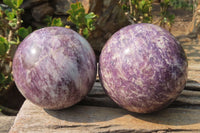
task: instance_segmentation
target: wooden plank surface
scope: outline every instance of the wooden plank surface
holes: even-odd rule
[[[167,108],[161,111],[151,114],[140,114],[132,113],[120,108],[106,96],[99,82],[96,82],[95,85],[89,95],[81,102],[73,107],[58,111],[45,110],[37,106],[26,100],[21,109],[9,133],[30,133],[34,132],[43,133],[59,133],[66,132],[64,133],[81,132],[98,132],[105,133],[109,132],[113,133],[130,132],[196,132],[200,132],[200,90],[194,90],[190,88],[191,84],[195,85],[195,86],[200,84],[196,83],[191,83],[189,82],[185,89],[174,103]]]
[[[15,118],[15,116],[7,116],[3,114],[0,112],[0,133],[8,133],[10,129],[14,122]]]

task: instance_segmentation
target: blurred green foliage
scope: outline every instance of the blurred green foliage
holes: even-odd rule
[[[2,73],[0,73],[0,92],[4,90],[2,89],[7,89],[7,88],[9,85],[11,81],[13,81],[11,73],[10,74],[6,76]]]
[[[152,11],[152,5],[153,1],[151,0],[120,0],[120,3],[123,9],[128,16],[132,21],[134,23],[151,23],[153,22]],[[167,25],[169,26],[169,30],[170,30],[173,23],[174,23],[175,15],[173,14],[169,14],[168,9],[171,3],[170,4],[170,0],[163,0],[160,4],[160,15],[159,24],[161,27],[165,27]]]
[[[48,26],[54,26],[63,27],[64,25],[61,19],[62,18],[54,18],[51,16],[46,16],[46,19],[45,17],[44,21],[47,25]]]
[[[172,24],[174,23],[175,15],[174,14],[170,14],[168,11],[170,4],[170,0],[163,0],[160,4],[160,14],[161,18],[159,22],[159,24],[161,27],[165,27],[167,25],[169,27],[169,31],[171,31]]]
[[[21,27],[19,28],[17,34],[18,32],[18,34],[21,39],[19,40],[22,40],[32,32],[32,27],[30,26],[26,28],[25,27]]]
[[[170,6],[171,6],[176,9],[183,8],[189,10],[193,10],[194,6],[194,4],[197,4],[197,3],[198,2],[196,1],[193,1],[189,0],[191,1],[179,0],[170,0]],[[195,2],[196,2],[196,3],[194,3]]]
[[[72,3],[71,5],[71,9],[66,12],[69,14],[68,21],[71,22],[77,26],[75,27],[79,30],[77,31],[86,38],[88,38],[91,32],[91,31],[95,30],[95,26],[94,25],[97,17],[98,16],[93,13],[94,12],[86,13],[85,14],[85,10],[81,2],[75,2],[77,3]]]
[[[79,34],[80,34],[87,39],[90,36],[91,32],[91,31],[95,30],[95,24],[94,26],[97,17],[98,16],[93,13],[94,12],[86,13],[85,14],[85,10],[81,2],[75,2],[77,3],[73,3],[69,6],[72,7],[66,12],[69,14],[69,18],[68,16],[67,21],[72,23],[76,26],[76,30],[77,28]],[[68,25],[63,24],[61,18],[54,18],[51,16],[46,16],[46,19],[45,17],[44,21],[47,25],[48,26],[57,26],[69,28],[71,27]]]
[[[134,23],[151,23],[152,21],[152,13],[151,15],[152,7],[152,0],[121,0],[120,3],[122,7],[123,10],[127,13],[128,13],[129,17],[133,20]]]
[[[3,0],[3,6],[0,6],[0,93],[4,90],[8,88],[9,84],[13,81],[12,76],[12,72],[11,74],[12,68],[11,70],[12,61],[11,52],[14,45],[18,45],[28,34],[32,32],[32,28],[31,27],[25,28],[26,27],[21,27],[22,22],[21,15],[23,14],[24,10],[20,8],[20,7],[23,2],[23,0]]]
[[[11,8],[15,10],[20,10],[20,8],[19,8],[23,2],[23,0],[3,0],[3,2]]]
[[[131,21],[133,23],[151,23],[153,22],[152,11],[151,13],[152,9],[153,0],[120,0],[119,4],[120,4],[125,13]],[[169,7],[174,8],[174,9],[181,8],[190,10],[194,9],[194,5],[198,3],[194,3],[194,1],[176,0],[162,0],[160,3],[160,17],[159,22],[158,22],[160,26],[166,28],[166,25],[168,28],[170,32],[172,26],[174,22],[175,16],[173,13],[169,13]]]
[[[4,37],[0,36],[0,57],[3,57],[5,55],[9,48],[9,46],[8,42]]]

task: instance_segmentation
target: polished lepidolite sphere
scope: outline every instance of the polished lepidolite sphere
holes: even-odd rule
[[[19,46],[15,54],[13,62],[13,74],[15,82],[20,92],[29,100],[35,104],[47,109],[60,109],[65,108],[71,106],[75,104],[84,98],[91,89],[95,81],[96,77],[96,60],[95,55],[93,50],[87,41],[75,31],[61,27],[47,27],[35,31],[23,40]]]
[[[134,24],[123,28],[114,34],[107,42],[104,47],[100,56],[99,67],[100,65],[99,71],[100,79],[104,88],[107,93],[117,104],[126,109],[133,112],[144,113],[148,113],[156,111],[162,109],[174,101],[183,89],[186,83],[187,77],[187,59],[184,51],[182,47],[176,39],[167,31],[157,26],[150,24]]]

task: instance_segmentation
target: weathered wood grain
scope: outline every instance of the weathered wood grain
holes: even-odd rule
[[[95,133],[98,132],[105,133],[109,133],[144,132],[200,132],[200,91],[187,88],[181,94],[174,103],[167,108],[155,113],[151,114],[140,114],[132,113],[120,108],[119,106],[114,103],[111,99],[107,97],[101,86],[99,82],[96,82],[92,90],[85,99],[78,104],[70,108],[58,111],[45,110],[35,105],[28,101],[25,102],[15,120],[14,124],[11,129],[9,133],[33,133],[31,132],[38,133],[44,132],[47,133],[59,133],[66,132],[64,133],[83,132]],[[194,86],[199,85],[197,82]]]
[[[14,122],[15,118],[15,116],[6,116],[0,113],[0,133],[8,133],[10,129]]]
[[[188,81],[185,88],[180,95],[176,100],[177,101],[173,102],[171,106],[179,107],[183,107],[183,105],[188,106],[185,108],[191,107],[191,108],[195,106],[200,108],[200,84],[196,82],[192,82]],[[108,107],[112,107],[119,108],[119,106],[112,101],[105,93],[102,87],[101,86],[100,82],[96,82],[92,90],[85,99],[84,99],[78,104],[81,105],[98,106]]]
[[[93,106],[87,106],[77,105],[67,109],[56,111],[45,110],[33,104],[26,100],[19,113],[11,130],[10,129],[10,133],[30,133],[28,132],[40,133],[42,132],[47,133],[74,132],[98,132],[105,133],[109,132],[113,133],[130,132],[151,132],[166,131],[181,132],[185,131],[190,132],[200,132],[200,113],[199,109],[174,108],[168,108],[158,112],[151,114],[146,114],[146,115],[131,113],[125,110],[118,108],[101,107]]]
[[[200,83],[196,82],[187,82],[186,86],[185,87],[186,90],[193,90],[200,91]]]

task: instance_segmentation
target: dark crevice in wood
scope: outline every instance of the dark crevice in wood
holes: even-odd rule
[[[100,126],[94,129],[104,129],[113,127],[117,127],[121,125],[108,125],[106,126]]]
[[[88,97],[100,98],[104,98],[108,96],[104,94],[89,94]]]
[[[157,129],[159,130],[153,130],[145,132],[146,133],[155,133],[160,132],[158,133],[163,132],[189,132],[200,131],[199,129],[195,130],[196,129],[167,129],[161,130]]]
[[[189,130],[185,129],[165,129],[151,130],[135,130],[129,129],[125,130],[127,129],[124,129],[120,130],[116,130],[101,132],[97,132],[100,133],[159,133],[163,132],[161,133],[172,132],[195,132],[200,131],[200,130],[191,130],[187,129]]]
[[[143,133],[141,131],[137,131],[132,129],[123,129],[119,130],[107,131],[104,132],[104,131],[98,133],[140,133],[138,132]]]
[[[47,127],[48,128],[54,129],[67,128],[72,128],[85,127],[94,127],[98,125],[70,125],[72,126],[68,125],[52,125]]]
[[[185,88],[185,90],[191,90],[196,91],[200,91],[200,83],[191,82],[187,82]]]
[[[103,97],[90,97],[88,96],[79,103],[77,104],[81,105],[94,106],[102,107],[106,107],[119,108],[119,106],[107,96]]]

